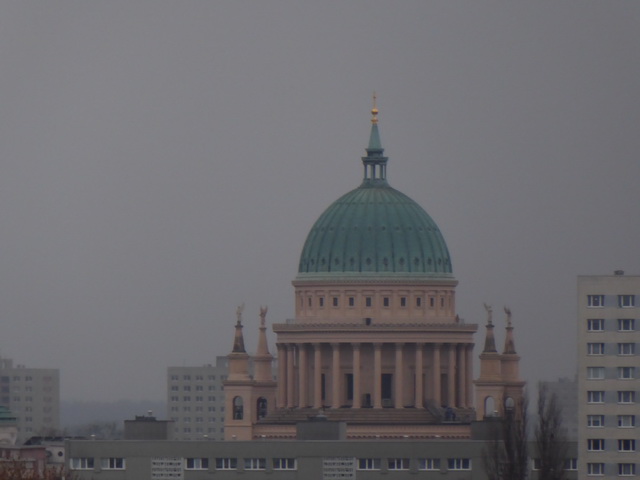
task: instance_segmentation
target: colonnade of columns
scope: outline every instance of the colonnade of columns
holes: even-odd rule
[[[444,405],[459,408],[472,407],[472,343],[428,343],[424,342],[408,343],[397,342],[355,343],[314,343],[278,343],[278,381],[277,402],[278,408],[308,407],[321,408],[326,405],[336,409],[346,405],[355,408],[368,407],[379,408],[388,407],[403,408],[407,406],[423,409],[428,402],[438,406]]]

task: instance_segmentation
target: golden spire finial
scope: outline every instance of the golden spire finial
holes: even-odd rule
[[[377,124],[378,120],[377,116],[379,112],[378,108],[377,107],[377,97],[375,91],[373,93],[373,107],[371,111],[372,116],[371,123],[373,124]]]

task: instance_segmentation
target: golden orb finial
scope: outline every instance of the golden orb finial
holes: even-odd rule
[[[377,97],[375,91],[373,93],[373,107],[371,111],[372,116],[371,123],[373,124],[377,124],[378,120],[377,116],[379,112],[378,108],[377,107]]]

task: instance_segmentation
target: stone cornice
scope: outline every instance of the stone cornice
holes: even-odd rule
[[[293,287],[300,287],[308,285],[394,285],[418,285],[431,286],[436,285],[452,287],[457,285],[458,281],[452,276],[446,276],[439,275],[429,276],[422,274],[413,276],[405,274],[396,275],[370,276],[359,274],[352,276],[346,273],[339,273],[335,274],[306,274],[295,278],[292,282]]]
[[[273,331],[277,333],[290,332],[348,331],[383,332],[402,330],[407,331],[420,331],[445,332],[449,331],[462,332],[477,332],[478,324],[457,324],[453,323],[449,324],[415,323],[377,323],[370,325],[365,325],[361,323],[291,323],[281,324],[272,324]]]

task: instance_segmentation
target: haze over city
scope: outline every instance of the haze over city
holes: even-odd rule
[[[498,341],[502,342],[503,305],[511,307],[523,378],[530,382],[575,374],[576,275],[639,272],[640,138],[640,4],[633,2],[354,1],[348,2],[183,2],[148,1],[60,2],[3,2],[0,6],[0,99],[0,318],[3,325],[0,354],[26,366],[60,368],[62,400],[165,399],[167,366],[209,364],[231,349],[236,307],[244,302],[245,341],[250,352],[256,347],[259,306],[269,305],[268,325],[293,317],[293,280],[306,234],[323,210],[362,181],[361,157],[367,144],[372,92],[377,91],[382,144],[389,159],[388,182],[421,204],[439,225],[450,250],[457,286],[457,312],[467,323],[485,324],[484,302],[493,305]],[[475,344],[484,341],[482,327]]]

